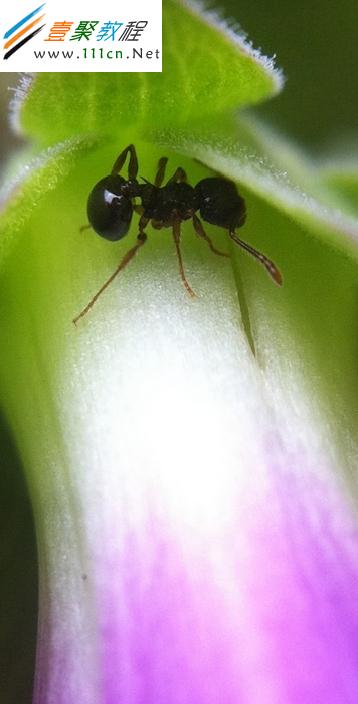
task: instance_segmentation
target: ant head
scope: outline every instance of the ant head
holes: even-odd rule
[[[133,208],[131,200],[125,195],[127,182],[119,175],[109,175],[104,178],[95,185],[88,198],[87,205],[87,214],[89,222],[97,234],[111,241],[115,241],[121,239],[128,233],[133,213]]]

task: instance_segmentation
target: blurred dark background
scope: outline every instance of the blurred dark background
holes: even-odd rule
[[[35,659],[38,593],[37,572],[37,553],[32,511],[22,465],[9,428],[0,408],[0,700],[1,704],[30,704]]]
[[[357,0],[274,0],[270,2],[263,0],[227,0],[221,3],[227,17],[235,17],[256,47],[260,47],[267,56],[277,55],[277,64],[283,68],[287,81],[283,93],[257,109],[268,121],[314,149],[325,149],[330,144],[354,139],[357,145],[358,133],[358,4]]]
[[[19,74],[13,73],[0,73],[0,184],[2,180],[2,171],[8,155],[23,142],[15,135],[9,124],[8,110],[9,104],[13,96],[13,91],[19,80]]]

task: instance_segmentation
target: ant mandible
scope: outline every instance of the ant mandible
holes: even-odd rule
[[[186,279],[180,247],[181,222],[192,219],[196,234],[206,241],[212,252],[220,256],[231,256],[218,250],[213,244],[196,213],[199,209],[201,218],[206,222],[227,229],[230,237],[234,242],[260,261],[277,284],[282,285],[282,277],[275,264],[264,255],[237,237],[234,229],[243,225],[246,218],[245,201],[239,194],[234,183],[221,177],[204,178],[194,188],[188,184],[186,173],[182,167],[178,167],[172,177],[163,185],[168,157],[162,157],[159,161],[154,185],[144,179],[144,185],[137,182],[138,162],[135,146],[131,144],[122,151],[114,163],[111,173],[96,184],[88,197],[87,208],[89,224],[80,229],[91,228],[102,237],[111,241],[121,240],[128,232],[134,211],[140,215],[137,242],[125,255],[115,270],[87,305],[73,320],[74,324],[91,309],[99,297],[115,278],[128,264],[147,240],[145,229],[150,221],[155,230],[171,226],[179,264],[179,272],[184,286],[190,296],[196,296]],[[119,174],[129,154],[128,176],[127,180]],[[137,197],[141,199],[141,205],[137,205],[133,200]]]

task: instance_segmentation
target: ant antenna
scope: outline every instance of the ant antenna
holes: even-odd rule
[[[113,166],[111,174],[115,175],[119,173],[123,167],[126,160],[128,153],[130,156],[128,168],[128,176],[129,180],[136,180],[138,172],[138,161],[136,151],[134,145],[130,144],[127,148],[123,150],[116,160]]]
[[[234,231],[229,231],[230,238],[237,244],[261,262],[271,277],[277,284],[281,286],[283,282],[281,273],[280,272],[274,263],[263,254],[249,245],[245,242],[238,238]]]

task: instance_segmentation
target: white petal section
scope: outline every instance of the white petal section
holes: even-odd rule
[[[60,479],[55,467],[49,467],[49,484],[58,502],[47,509],[43,554],[49,555],[52,566],[42,580],[46,587],[41,618],[43,638],[39,646],[36,704],[63,704],[74,701],[84,704],[279,704],[353,703],[357,684],[355,656],[352,645],[357,636],[356,608],[351,601],[351,591],[358,575],[355,527],[348,500],[333,471],[338,459],[324,424],[308,394],[293,351],[288,349],[286,361],[272,356],[264,371],[253,356],[242,328],[236,294],[224,261],[186,273],[199,297],[192,302],[180,288],[174,256],[170,265],[139,257],[133,265],[135,276],[122,276],[71,333],[72,355],[66,359],[56,392],[69,466],[69,476]]]

